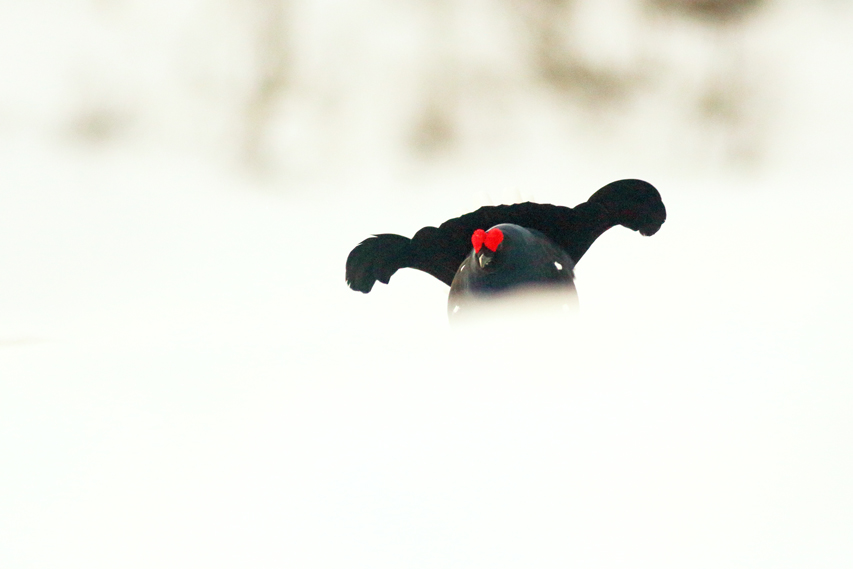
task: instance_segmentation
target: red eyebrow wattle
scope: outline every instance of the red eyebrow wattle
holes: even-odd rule
[[[500,244],[503,240],[504,236],[502,231],[497,228],[493,228],[485,234],[484,244],[490,251],[495,252]]]
[[[472,243],[475,253],[479,251],[483,244],[486,238],[486,232],[482,229],[477,229],[473,234],[471,238]]]

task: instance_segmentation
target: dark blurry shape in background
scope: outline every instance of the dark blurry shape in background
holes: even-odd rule
[[[647,0],[650,6],[661,11],[677,13],[712,24],[726,24],[734,22],[752,13],[765,4],[765,0]]]
[[[578,47],[575,31],[574,9],[577,3],[572,0],[534,0],[530,2],[517,2],[515,9],[522,13],[527,24],[526,31],[532,41],[533,63],[539,74],[555,89],[586,104],[599,105],[620,101],[636,86],[639,70],[631,69],[615,69],[606,65],[596,64],[584,58]],[[609,30],[603,29],[601,34],[608,34]]]
[[[463,0],[419,1],[388,4],[361,0],[342,4],[318,0],[251,0],[246,2],[200,0],[175,4],[111,2],[64,4],[49,12],[24,5],[0,7],[0,48],[20,56],[0,59],[5,80],[0,93],[0,131],[50,139],[60,133],[89,147],[141,144],[196,153],[281,179],[332,176],[383,176],[451,162],[487,168],[514,163],[522,170],[546,153],[564,157],[569,170],[596,161],[631,170],[638,166],[723,171],[762,168],[773,140],[795,140],[782,130],[781,113],[799,103],[790,87],[808,65],[791,66],[784,58],[810,57],[786,38],[802,12],[816,22],[829,22],[845,10],[835,4],[799,5],[760,0],[494,0],[474,4]]]
[[[255,15],[254,20],[256,44],[256,62],[254,83],[249,91],[245,114],[244,157],[249,165],[263,168],[275,159],[268,155],[265,141],[268,126],[272,121],[276,106],[287,86],[287,76],[290,46],[288,42],[290,31],[287,26],[287,9],[289,3],[283,0],[250,0],[255,6]]]

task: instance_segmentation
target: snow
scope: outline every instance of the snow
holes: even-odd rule
[[[9,77],[0,100],[0,567],[614,567],[846,567],[853,559],[853,442],[851,364],[850,165],[850,8],[844,3],[775,2],[739,34],[748,71],[773,77],[754,121],[768,123],[756,162],[724,159],[748,134],[677,122],[691,95],[667,84],[604,121],[606,133],[583,129],[590,116],[516,80],[517,59],[492,67],[507,101],[464,83],[457,144],[435,158],[405,158],[395,142],[422,78],[443,69],[422,45],[439,17],[423,7],[385,8],[365,0],[359,10],[299,30],[293,63],[298,81],[271,116],[269,156],[297,145],[308,158],[297,168],[240,166],[226,126],[248,87],[235,54],[194,48],[209,69],[225,69],[217,95],[198,107],[164,51],[188,31],[244,46],[246,13],[230,22],[212,4],[185,2],[170,9],[115,2],[100,15],[72,2],[53,15],[18,6],[1,9],[34,18],[14,35],[28,47],[29,59],[1,58]],[[497,200],[525,197],[573,206],[610,180],[630,176],[646,178],[660,189],[670,216],[659,233],[648,238],[618,227],[601,237],[575,269],[580,313],[567,322],[505,318],[458,331],[447,326],[447,287],[425,274],[404,270],[366,296],[346,289],[343,263],[351,247],[374,232],[407,233],[470,210],[487,194]],[[474,2],[453,16],[461,24],[489,10],[469,46],[451,33],[440,56],[483,66],[511,50],[512,26],[496,8]],[[72,83],[75,66],[104,71],[103,98],[119,117],[103,142],[68,133],[81,114]],[[712,48],[695,26],[674,27],[659,40],[686,46],[667,61],[673,78]],[[329,61],[356,67],[391,50],[397,36],[369,20],[372,13],[408,26],[399,51],[364,68],[369,79],[335,75]],[[616,66],[631,64],[630,48],[600,38],[584,48]],[[495,128],[519,135],[501,146],[491,139],[484,117],[502,105],[508,109]],[[374,77],[393,78],[397,103],[376,102]],[[316,22],[315,5],[293,2],[293,17]],[[125,56],[157,78],[143,90],[137,65],[121,66]],[[28,28],[56,38],[35,50]],[[589,4],[582,18],[598,27],[603,17]],[[411,76],[395,72],[417,57],[425,59]],[[764,52],[782,48],[783,70]],[[214,24],[205,29],[192,16],[202,10]],[[382,117],[376,132],[364,124]]]

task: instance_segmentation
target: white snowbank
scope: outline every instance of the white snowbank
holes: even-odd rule
[[[670,157],[643,169],[643,158],[685,151],[659,132],[641,149],[634,138],[661,110],[627,117],[627,138],[593,139],[582,158],[561,154],[587,140],[588,132],[566,142],[537,95],[519,95],[521,154],[463,152],[437,167],[413,166],[359,130],[378,105],[367,96],[344,113],[342,152],[362,144],[373,165],[395,164],[393,176],[350,168],[338,154],[327,154],[332,173],[268,179],[262,183],[173,143],[177,135],[141,134],[91,149],[51,135],[74,106],[50,70],[38,67],[37,99],[0,97],[0,320],[0,566],[5,567],[684,567],[847,567],[852,560],[853,455],[850,269],[850,77],[836,72],[849,60],[843,7],[835,7],[836,20],[781,2],[756,30],[773,39],[797,29],[790,62],[766,163],[744,174]],[[366,296],[344,285],[344,259],[355,243],[375,232],[408,233],[470,210],[475,193],[530,192],[538,200],[575,206],[604,183],[626,176],[645,177],[661,190],[670,218],[651,239],[617,227],[600,238],[576,268],[580,315],[570,323],[507,322],[452,332],[445,321],[446,286],[417,271],[402,271]],[[166,108],[141,105],[163,119],[193,105],[173,92]],[[160,54],[147,35],[164,15],[153,8],[134,40]],[[63,33],[82,37],[87,28],[72,18]],[[192,142],[194,117],[174,127]],[[309,36],[320,50],[330,27]],[[213,136],[214,155],[228,154]]]

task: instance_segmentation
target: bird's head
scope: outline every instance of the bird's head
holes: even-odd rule
[[[478,228],[473,234],[471,239],[476,259],[480,268],[485,269],[488,264],[493,260],[495,254],[500,248],[504,238],[503,232],[499,228],[495,227],[487,231]]]

